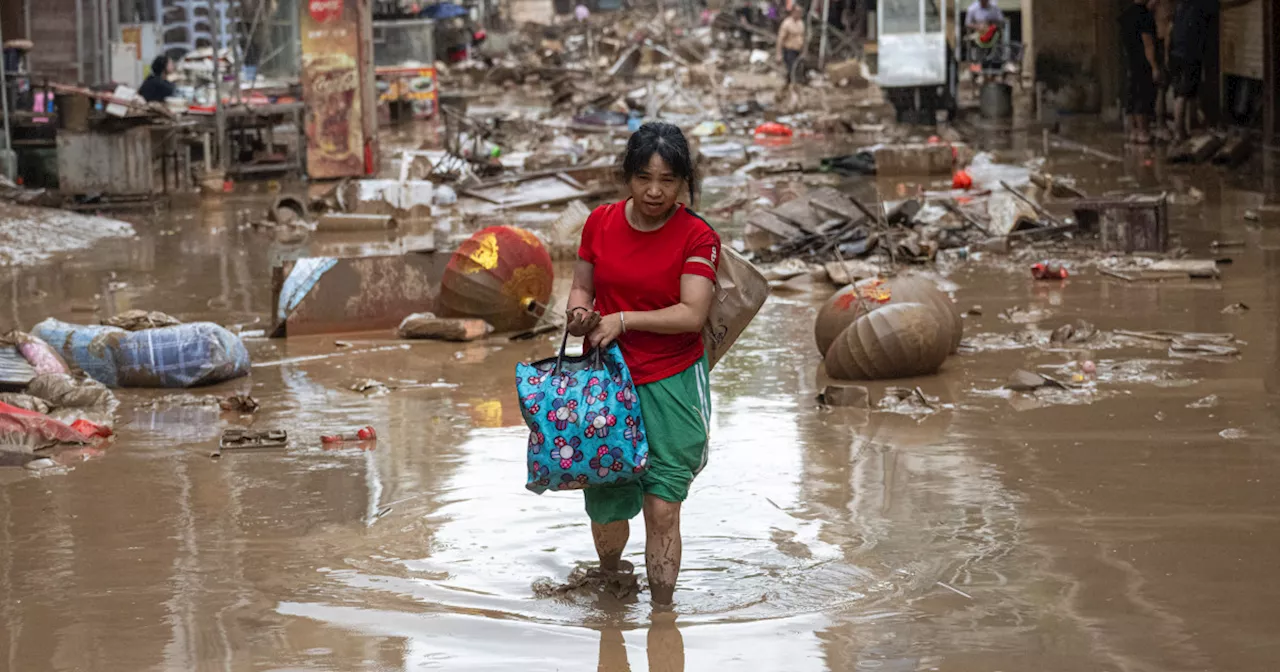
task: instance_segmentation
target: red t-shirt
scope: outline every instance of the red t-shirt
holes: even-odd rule
[[[680,277],[685,274],[699,275],[716,282],[716,272],[708,264],[686,260],[704,258],[718,267],[720,252],[720,238],[705,221],[681,205],[661,228],[650,232],[641,232],[632,227],[626,217],[626,201],[598,207],[588,218],[583,228],[579,257],[594,265],[595,310],[605,315],[623,311],[649,311],[667,308],[680,303]],[[637,385],[655,382],[684,371],[703,355],[704,349],[701,333],[668,334],[628,331],[618,339],[624,358]]]

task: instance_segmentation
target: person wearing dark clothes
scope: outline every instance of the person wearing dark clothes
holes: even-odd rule
[[[1175,97],[1174,120],[1175,141],[1184,140],[1190,135],[1194,113],[1192,101],[1196,98],[1202,78],[1202,68],[1208,43],[1209,31],[1217,12],[1217,0],[1178,0],[1174,13],[1172,29],[1170,35],[1169,62],[1171,82]]]
[[[748,28],[754,24],[754,10],[749,0],[740,0],[741,3],[736,10],[739,28],[739,36],[742,41],[742,47],[747,50],[752,49],[753,39],[753,34]]]
[[[166,78],[174,71],[174,64],[166,55],[159,55],[153,61],[151,67],[151,73],[139,88],[139,95],[148,102],[164,102],[166,98],[176,96],[176,86]]]
[[[1152,13],[1156,23],[1156,53],[1157,63],[1163,77],[1156,79],[1156,107],[1154,119],[1155,133],[1160,139],[1168,139],[1169,131],[1169,112],[1167,104],[1170,71],[1168,62],[1169,54],[1170,34],[1172,30],[1174,0],[1149,0],[1147,6]]]
[[[1139,144],[1149,144],[1151,140],[1148,123],[1155,110],[1156,82],[1160,75],[1155,46],[1156,26],[1154,17],[1146,5],[1146,0],[1133,0],[1122,12],[1119,19],[1128,80],[1126,102],[1126,111],[1130,119],[1130,141]]]

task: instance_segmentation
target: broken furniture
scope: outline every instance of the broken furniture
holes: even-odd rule
[[[225,107],[229,154],[225,161],[227,176],[242,176],[262,174],[302,173],[307,138],[303,132],[306,107],[304,103],[276,103],[234,105]],[[293,136],[277,140],[277,133],[283,129]]]
[[[1163,252],[1167,251],[1169,230],[1168,197],[1165,192],[1158,195],[1132,195],[1116,198],[1088,198],[1069,201],[1080,229],[1099,232],[1102,250],[1131,254],[1135,252]]]

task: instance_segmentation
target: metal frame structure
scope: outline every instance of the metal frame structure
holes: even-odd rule
[[[944,4],[939,8],[936,3],[946,0],[882,0],[877,11],[878,71],[876,81],[895,108],[899,122],[929,124],[936,123],[936,111],[943,110],[953,116],[958,106],[958,65],[960,61],[961,40],[958,34],[952,46],[948,44]],[[954,0],[952,23],[960,29],[960,8],[958,0]]]
[[[942,10],[936,7],[934,0],[885,0],[880,3],[877,13],[878,69],[877,82],[880,86],[893,88],[929,86],[942,86],[948,84],[947,50],[947,36]],[[930,8],[934,8],[937,26],[930,25]],[[915,12],[907,12],[914,6]],[[955,10],[958,16],[958,1]]]

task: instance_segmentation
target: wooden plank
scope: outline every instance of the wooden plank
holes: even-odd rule
[[[586,187],[580,182],[564,172],[559,172],[554,175],[561,180],[577,189],[586,191]]]
[[[817,233],[822,221],[810,206],[810,201],[806,198],[798,198],[787,202],[771,210],[770,212],[807,233]]]
[[[863,211],[859,209],[854,200],[845,194],[831,187],[823,187],[812,191],[808,195],[809,203],[812,207],[836,217],[846,220],[855,220],[863,215]]]
[[[798,228],[768,211],[762,210],[755,210],[747,216],[747,224],[754,226],[785,239],[791,239],[800,236],[803,232]]]

